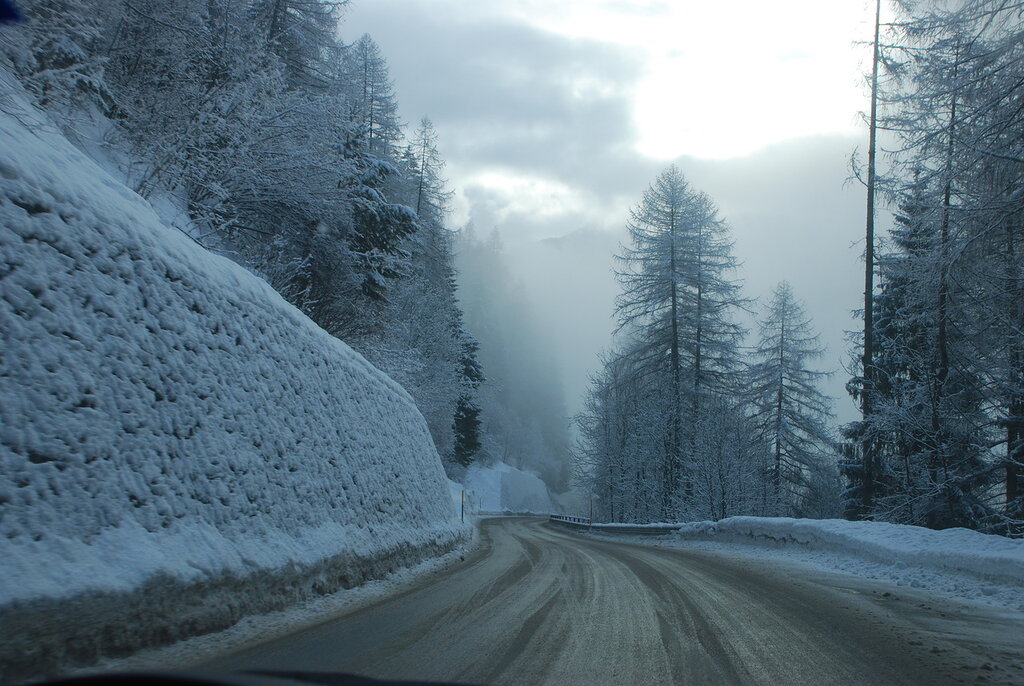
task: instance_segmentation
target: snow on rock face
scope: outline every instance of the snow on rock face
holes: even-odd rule
[[[241,576],[253,571],[314,564],[340,554],[350,559],[379,557],[409,547],[446,548],[463,536],[427,426],[406,392],[343,343],[323,332],[264,283],[228,260],[214,256],[162,224],[144,201],[90,162],[21,101],[15,86],[4,80],[0,87],[6,106],[0,110],[0,516],[0,604],[93,591],[129,591],[159,574],[189,583],[223,573]]]

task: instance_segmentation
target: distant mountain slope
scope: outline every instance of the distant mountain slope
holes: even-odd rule
[[[322,331],[263,282],[229,261],[210,254],[178,231],[164,227],[147,204],[92,163],[31,109],[12,80],[0,73],[0,368],[0,628],[0,682],[23,677],[40,664],[51,670],[229,625],[245,613],[282,607],[308,595],[360,583],[451,548],[464,536],[451,501],[444,473],[424,420],[405,391],[343,343]]]
[[[546,484],[534,473],[514,468],[500,461],[487,467],[475,462],[467,471],[464,483],[474,508],[486,512],[504,512],[549,514],[557,510]]]

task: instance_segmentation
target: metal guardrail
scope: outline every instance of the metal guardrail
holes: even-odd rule
[[[656,536],[664,535],[676,532],[682,527],[678,524],[650,525],[607,524],[594,524],[589,517],[557,514],[548,514],[548,522],[574,529],[582,529],[613,534]],[[473,514],[480,518],[511,517],[534,517],[543,516],[542,514],[530,512],[495,511],[487,510],[476,510]]]
[[[626,525],[594,524],[589,518],[564,515],[557,515],[551,514],[549,518],[549,523],[565,526],[576,529],[584,529],[606,533],[636,535],[655,536],[670,534],[679,530],[682,525]]]
[[[585,527],[589,528],[592,524],[591,518],[566,515],[550,514],[549,517],[549,522],[579,527]]]
[[[503,510],[479,510],[475,513],[480,517],[485,517],[489,518],[498,517],[543,517],[544,513],[522,511],[522,512]]]

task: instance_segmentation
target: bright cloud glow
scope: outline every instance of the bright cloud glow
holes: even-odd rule
[[[865,93],[861,76],[869,49],[853,42],[870,38],[871,9],[865,0],[785,0],[773,4],[757,0],[731,0],[727,2],[583,0],[564,0],[559,3],[520,0],[504,6],[519,19],[566,37],[591,39],[627,46],[643,53],[647,70],[644,78],[634,86],[634,116],[639,136],[635,149],[645,156],[667,160],[683,155],[719,159],[744,155],[770,144],[806,135],[855,133],[858,126],[857,112],[864,107]]]
[[[577,190],[561,182],[532,176],[521,176],[502,171],[491,170],[475,174],[465,181],[465,187],[471,191],[475,188],[492,195],[496,204],[500,206],[499,218],[504,219],[517,214],[527,214],[542,218],[563,215],[580,214],[586,210],[585,202]]]

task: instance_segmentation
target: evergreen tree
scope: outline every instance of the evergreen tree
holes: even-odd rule
[[[345,51],[344,65],[349,85],[349,118],[353,122],[361,144],[372,154],[382,157],[388,157],[401,138],[401,129],[397,115],[397,102],[386,62],[377,44],[368,34],[364,35]]]
[[[256,0],[250,3],[250,13],[261,34],[262,41],[281,60],[289,81],[294,87],[319,88],[328,87],[333,79],[326,64],[326,60],[336,46],[337,16],[339,7],[343,6],[347,0]]]
[[[690,188],[677,167],[672,166],[660,175],[645,192],[642,201],[632,212],[628,228],[631,243],[618,258],[622,268],[616,273],[623,290],[616,303],[619,332],[628,332],[633,342],[629,352],[638,375],[657,381],[657,387],[664,389],[667,419],[665,440],[666,449],[660,469],[664,486],[662,507],[665,517],[681,510],[693,490],[686,458],[695,459],[696,424],[703,399],[714,395],[732,396],[738,388],[738,344],[745,331],[731,319],[733,311],[746,303],[739,293],[739,283],[729,278],[736,265],[726,225],[717,215],[717,209],[707,196]]]
[[[63,117],[72,114],[74,106],[90,101],[109,113],[114,109],[113,97],[106,85],[104,73],[105,60],[100,55],[106,11],[104,3],[93,0],[31,0],[22,4],[26,21],[4,29],[7,41],[0,43],[0,51],[4,52],[28,91],[34,95],[39,106],[45,109],[59,109]]]
[[[809,496],[816,471],[828,468],[834,454],[832,436],[827,424],[831,416],[829,399],[818,389],[818,382],[828,374],[810,369],[808,363],[824,353],[801,305],[795,298],[788,283],[782,281],[776,288],[760,326],[760,339],[753,353],[754,363],[750,368],[749,396],[758,437],[770,450],[772,462],[770,470],[775,499],[791,514],[802,517],[804,500]]]
[[[478,342],[466,333],[462,342],[462,378],[463,392],[458,398],[453,425],[455,440],[453,455],[455,462],[464,467],[469,466],[482,447],[480,409],[475,398],[477,390],[484,379],[484,375],[477,359]]]
[[[1020,248],[1020,108],[1012,104],[1020,99],[1022,66],[1021,25],[1017,8],[988,0],[972,0],[946,8],[923,8],[905,5],[883,62],[891,67],[889,85],[882,99],[889,111],[884,124],[901,139],[893,184],[903,214],[893,238],[895,250],[881,264],[882,289],[872,307],[886,323],[875,371],[878,409],[859,429],[879,441],[881,467],[874,482],[881,496],[869,516],[936,526],[969,526],[1012,534],[1021,520],[1017,508],[1021,439],[1024,429],[1022,331]]]

